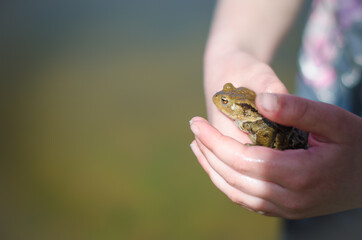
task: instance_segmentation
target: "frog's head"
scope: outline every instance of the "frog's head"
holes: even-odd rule
[[[255,96],[256,98],[255,92],[249,89],[241,87],[236,89],[231,83],[226,83],[223,88],[223,90],[216,93],[213,97],[213,101],[216,106],[225,114],[234,120],[240,119],[241,120],[247,120],[254,121],[260,118],[261,115],[259,114],[255,105]]]

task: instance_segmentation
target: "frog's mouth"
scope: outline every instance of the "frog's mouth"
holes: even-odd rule
[[[217,93],[213,95],[212,99],[215,105],[216,105],[217,101],[218,94]]]
[[[258,113],[258,110],[249,104],[243,103],[237,103],[237,105],[239,105],[243,110],[245,112],[252,111],[250,112]]]
[[[234,116],[231,111],[228,111],[227,108],[222,108],[224,109],[219,109],[220,111],[233,120],[236,120],[237,118],[237,116]],[[235,110],[235,104],[233,104],[230,108],[232,110],[233,110],[233,106]]]

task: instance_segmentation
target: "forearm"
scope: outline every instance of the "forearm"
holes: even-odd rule
[[[234,51],[243,51],[253,56],[257,59],[263,62],[268,63],[271,59],[278,45],[285,34],[292,24],[303,0],[300,0],[245,0],[219,0],[216,9],[205,53],[205,62],[216,55]]]

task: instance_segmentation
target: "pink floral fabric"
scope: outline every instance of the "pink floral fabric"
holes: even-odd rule
[[[346,40],[346,33],[350,31],[356,24],[362,24],[362,0],[316,0],[313,2],[311,14],[305,29],[302,48],[299,58],[300,75],[304,84],[314,90],[320,101],[334,103],[336,91],[335,84],[342,79],[343,71],[352,71],[339,66],[348,42]]]

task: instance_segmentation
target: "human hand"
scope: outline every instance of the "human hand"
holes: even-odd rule
[[[206,101],[209,122],[225,135],[230,136],[239,141],[244,143],[250,141],[247,137],[238,130],[235,124],[215,107],[212,101],[212,96],[218,91],[222,90],[224,84],[228,82],[232,83],[237,87],[246,87],[255,91],[257,94],[262,92],[287,93],[287,91],[285,87],[270,67],[266,64],[258,60],[249,54],[236,49],[229,49],[222,52],[214,52],[206,54],[205,58],[204,81]]]
[[[312,101],[289,95],[265,94],[258,94],[256,103],[260,113],[270,120],[286,125],[291,125],[310,132],[309,139],[309,146],[307,150],[302,149],[279,151],[274,149],[258,146],[247,146],[232,138],[224,135],[214,128],[204,119],[197,117],[191,121],[191,128],[195,135],[195,139],[191,146],[201,165],[210,177],[213,183],[233,201],[251,210],[270,216],[277,216],[292,219],[298,219],[328,214],[355,208],[362,207],[362,150],[361,146],[362,138],[362,118],[340,108],[332,105]]]

